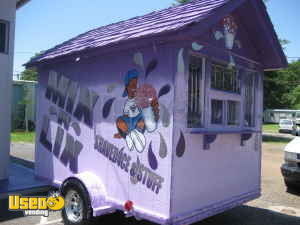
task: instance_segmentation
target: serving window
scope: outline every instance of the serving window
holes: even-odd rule
[[[215,89],[223,91],[227,91],[236,93],[240,93],[240,82],[238,76],[238,71],[234,68],[227,68],[226,66],[218,64],[212,64],[211,83],[211,87]]]
[[[206,61],[204,58],[192,55],[189,60],[188,89],[188,101],[187,124],[187,128],[202,128],[199,130],[232,129],[245,129],[254,128],[256,125],[255,121],[256,115],[255,105],[256,103],[256,89],[258,86],[258,73],[239,68],[240,67],[228,67],[227,65],[216,62]]]

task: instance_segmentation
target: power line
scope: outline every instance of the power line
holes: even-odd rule
[[[35,52],[30,52],[25,51],[21,52],[16,52],[13,54],[35,54]]]

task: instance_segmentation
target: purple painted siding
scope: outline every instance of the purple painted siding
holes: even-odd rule
[[[176,67],[174,114],[173,147],[171,198],[171,216],[175,224],[184,221],[195,221],[192,217],[204,218],[215,214],[232,204],[236,201],[243,202],[258,197],[260,193],[260,167],[261,153],[260,153],[262,109],[262,66],[258,58],[257,50],[249,41],[247,32],[243,27],[237,18],[236,22],[238,27],[234,40],[233,49],[226,48],[226,39],[223,27],[220,22],[211,28],[209,32],[201,35],[198,39],[182,42],[180,47],[173,46],[173,60]],[[223,125],[218,126],[211,124],[211,107],[210,103],[212,99],[241,101],[241,116],[245,113],[243,107],[244,102],[243,95],[244,91],[242,86],[241,94],[235,94],[212,90],[210,80],[211,66],[212,62],[230,65],[232,58],[235,66],[243,71],[247,70],[256,70],[259,74],[259,83],[256,90],[255,106],[256,110],[255,115],[256,126],[251,128],[253,135],[241,135],[246,128],[242,125],[231,127]],[[204,108],[202,108],[204,115],[204,128],[196,129],[187,128],[188,92],[189,56],[193,54],[205,58],[206,72],[203,76],[205,80]],[[181,157],[176,156],[176,148],[181,145],[183,135],[185,142],[185,154]],[[215,32],[223,33],[220,38],[215,36]],[[184,63],[184,69],[180,65],[182,59]],[[245,77],[245,73],[241,71],[240,76]],[[240,125],[244,123],[241,117]],[[237,200],[239,197],[246,200]],[[241,138],[247,139],[241,142]]]
[[[281,51],[273,42],[265,52],[264,46],[270,39],[277,41],[269,27],[264,27],[264,13],[255,10],[263,6],[261,0],[227,1],[196,0],[188,4],[167,9],[91,31],[50,50],[32,62],[38,65],[39,73],[36,156],[36,175],[59,184],[69,177],[77,177],[87,184],[91,197],[95,216],[105,212],[100,210],[123,209],[123,204],[128,200],[133,201],[135,210],[138,216],[162,224],[188,224],[223,211],[259,196],[260,192],[262,96],[262,73],[265,68],[283,66],[284,62]],[[201,92],[204,96],[200,99],[203,115],[203,127],[193,129],[187,128],[189,55],[205,58],[202,64],[203,68]],[[214,61],[228,67],[235,67],[240,71],[238,78],[241,82],[241,94],[212,90],[211,85],[211,65]],[[239,126],[215,125],[211,123],[211,99],[238,101],[240,105]],[[256,126],[250,128],[244,126],[245,80],[248,70],[257,72],[254,121]],[[195,24],[173,36],[164,35],[166,42],[150,42],[140,38],[156,33],[163,33],[181,28],[191,23]],[[132,45],[116,45],[114,51],[102,52],[98,47],[105,46],[134,38],[138,40]],[[245,15],[260,12],[260,17],[254,25]],[[82,52],[78,56],[71,58],[64,57],[75,52]],[[92,55],[82,50],[92,48],[96,50]],[[270,59],[263,58],[273,53],[278,54]],[[51,60],[62,56],[61,61]],[[254,31],[260,31],[259,35],[253,35]],[[205,25],[199,21],[210,22]],[[96,180],[95,184],[90,180]]]
[[[170,195],[172,143],[172,133],[173,121],[172,117],[173,97],[173,74],[170,70],[171,66],[171,51],[165,46],[156,46],[134,51],[120,52],[118,56],[114,55],[108,55],[74,63],[62,64],[55,64],[41,68],[39,72],[40,76],[38,92],[37,132],[36,153],[36,175],[60,184],[68,177],[77,177],[89,179],[85,174],[91,174],[98,177],[97,185],[102,187],[102,199],[93,200],[93,207],[108,206],[121,209],[127,200],[133,200],[137,213],[149,214],[154,219],[168,219],[170,210]],[[154,87],[159,95],[160,119],[155,130],[150,132],[146,130],[144,135],[146,139],[145,148],[141,154],[135,150],[129,150],[125,138],[117,139],[113,137],[118,131],[116,124],[117,118],[123,115],[124,107],[127,97],[122,97],[124,90],[124,78],[127,72],[135,68],[140,74],[138,80],[138,85],[148,84]],[[60,112],[66,112],[66,107],[61,108],[45,97],[50,71],[55,71],[62,76],[78,83],[79,87],[84,87],[96,93],[99,97],[94,109],[92,127],[87,126],[83,120],[78,120],[74,114],[67,113],[72,122],[77,122],[81,130],[79,137],[71,126],[68,130],[61,124],[53,111]],[[62,157],[67,146],[66,137],[67,132],[82,144],[83,148],[78,157],[78,171],[71,171],[71,161],[64,165]],[[123,161],[123,165],[118,166],[118,161],[113,162],[113,156],[105,156],[100,151],[109,148],[110,143],[125,154],[130,163],[126,172],[127,161]],[[140,181],[136,184],[131,184],[131,170],[138,162],[143,165],[145,181]],[[41,140],[44,116],[50,118],[50,124],[47,134],[47,140],[53,145],[49,150]],[[60,142],[59,155],[55,156],[55,144],[58,133],[58,128],[62,128],[64,132],[63,138]],[[162,179],[162,186],[152,186],[144,172],[149,171],[153,179]],[[153,59],[157,59],[157,66],[145,78],[145,71],[149,70],[148,66]],[[106,147],[95,148],[97,135],[107,142]],[[114,99],[108,114],[104,113],[108,100]],[[141,53],[144,60],[138,60],[134,57],[137,52]],[[79,95],[78,89],[75,105],[78,103]],[[95,195],[91,192],[91,198],[94,199]],[[143,62],[142,66],[135,63]]]

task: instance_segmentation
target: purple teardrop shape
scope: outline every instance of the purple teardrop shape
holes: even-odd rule
[[[158,167],[158,162],[156,157],[153,152],[152,146],[152,142],[151,142],[148,149],[148,159],[150,167],[154,170],[156,170]]]
[[[167,85],[165,85],[161,88],[159,92],[158,97],[159,98],[169,93],[171,89],[171,87],[168,83]]]
[[[103,113],[102,111],[103,117],[104,119],[105,117],[105,119],[109,116],[113,102],[114,102],[115,98],[112,98],[107,101],[106,102],[103,107]]]
[[[176,154],[178,158],[179,156],[179,158],[183,156],[184,155],[186,146],[185,139],[184,135],[183,135],[182,131],[180,132],[180,136],[176,149]]]

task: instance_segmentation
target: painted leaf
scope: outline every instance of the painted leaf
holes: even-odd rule
[[[143,54],[140,52],[138,52],[134,54],[134,63],[139,66],[143,69],[144,69],[144,65]]]
[[[179,51],[178,56],[177,71],[178,73],[183,74],[185,71],[185,67],[184,58],[183,53],[184,55],[184,48],[181,48]]]
[[[214,34],[216,40],[220,40],[220,39],[224,38],[224,36],[222,32],[220,31],[215,31]]]
[[[103,107],[103,113],[102,111],[103,117],[104,119],[105,117],[105,119],[109,116],[113,102],[114,102],[115,98],[112,98],[107,101],[106,102]]]
[[[192,49],[195,51],[200,51],[204,46],[197,43],[198,42],[193,42],[192,45]]]
[[[160,104],[160,117],[163,127],[168,127],[170,124],[170,115],[169,111],[165,105],[161,103]]]
[[[172,87],[168,84],[166,85],[164,85],[160,90],[158,96],[158,98],[162,97],[164,95],[168,94],[170,92],[171,88]]]
[[[151,142],[148,149],[148,159],[150,167],[154,170],[156,170],[158,167],[158,162],[156,157],[154,153],[153,152],[152,146],[152,142]]]
[[[161,158],[165,158],[167,155],[167,145],[164,138],[161,133],[159,133],[160,135],[160,144],[159,155]]]
[[[81,129],[78,123],[77,122],[73,122],[71,125],[71,126],[74,130],[77,136],[80,136],[81,132]]]
[[[149,74],[155,70],[158,64],[157,60],[155,59],[153,59],[148,65],[146,70],[145,77],[147,78]]]
[[[182,131],[181,130],[180,136],[176,149],[176,154],[178,158],[179,156],[179,158],[183,156],[185,152],[186,148],[185,150],[186,147],[185,138]]]

